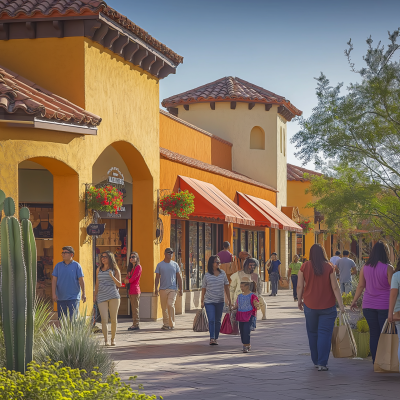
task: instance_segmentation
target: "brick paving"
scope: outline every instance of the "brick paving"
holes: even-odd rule
[[[328,372],[318,372],[313,366],[310,357],[303,314],[298,309],[288,291],[280,291],[277,297],[266,297],[268,305],[268,321],[262,321],[260,315],[256,331],[252,333],[252,351],[247,354],[241,353],[240,337],[221,335],[218,346],[209,346],[207,333],[196,333],[192,331],[193,313],[177,317],[177,329],[173,331],[160,331],[161,321],[141,323],[141,332],[129,332],[125,330],[132,324],[126,319],[120,319],[117,347],[109,349],[117,364],[117,369],[125,381],[129,376],[138,375],[137,382],[143,384],[146,394],[162,395],[166,400],[235,399],[265,400],[271,397],[275,400],[312,399],[367,400],[397,398],[400,388],[400,374],[374,374],[371,359],[334,359],[331,354]]]

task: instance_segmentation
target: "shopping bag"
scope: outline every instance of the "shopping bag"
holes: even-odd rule
[[[230,316],[230,317],[232,329],[232,335],[239,335],[239,324],[236,320],[236,310],[233,310],[229,312]]]
[[[199,309],[196,313],[193,323],[193,331],[196,332],[208,332],[209,328],[208,321],[206,314],[205,308]]]
[[[233,267],[233,262],[228,262],[230,263],[224,263],[220,264],[219,268],[225,272],[227,276],[228,275],[231,275],[234,268]]]
[[[223,319],[223,321],[221,325],[220,333],[225,334],[232,334],[233,331],[231,323],[230,312],[226,313]]]
[[[374,364],[374,372],[399,372],[398,348],[399,344],[399,340],[396,331],[395,327],[395,323],[390,323],[387,319],[381,333],[378,344],[377,351]]]
[[[333,330],[332,339],[332,352],[334,357],[337,358],[355,357],[357,353],[357,348],[356,344],[347,316],[344,314],[339,314],[339,326],[335,326]]]

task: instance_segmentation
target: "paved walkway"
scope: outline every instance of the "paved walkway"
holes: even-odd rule
[[[268,321],[257,321],[257,329],[252,334],[252,351],[246,355],[241,352],[240,337],[221,335],[218,346],[209,346],[207,333],[196,333],[192,331],[192,322],[194,317],[192,313],[177,317],[177,329],[173,331],[160,331],[161,322],[142,323],[140,332],[126,332],[130,322],[122,319],[119,326],[117,347],[110,350],[117,363],[117,369],[124,380],[133,375],[138,375],[137,382],[143,384],[145,393],[161,395],[167,400],[239,399],[264,400],[270,398],[274,400],[307,399],[374,400],[379,398],[390,399],[398,398],[400,391],[400,374],[379,374],[373,372],[371,359],[334,359],[331,354],[328,372],[318,372],[313,366],[310,357],[303,314],[297,308],[288,291],[280,291],[277,297],[266,297],[268,305]]]

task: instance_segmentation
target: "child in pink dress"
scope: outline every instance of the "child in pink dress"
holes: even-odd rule
[[[260,307],[258,298],[251,290],[251,286],[253,283],[248,281],[244,282],[242,280],[240,286],[242,293],[238,295],[236,304],[233,309],[237,310],[236,319],[239,323],[239,327],[242,341],[243,345],[243,352],[248,353],[251,347],[250,342],[250,336],[252,323],[255,318],[257,313],[257,309]]]

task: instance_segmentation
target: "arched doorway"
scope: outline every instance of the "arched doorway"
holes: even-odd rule
[[[80,215],[79,188],[79,176],[74,170],[61,161],[46,157],[36,157],[20,162],[18,166],[18,199],[20,206],[27,206],[31,212],[31,221],[33,225],[38,253],[38,278],[37,291],[38,295],[51,301],[51,276],[55,263],[62,261],[61,252],[63,246],[71,245],[75,250],[75,259],[83,265],[80,256],[80,239],[79,235]]]
[[[99,155],[92,167],[92,185],[102,185],[106,184],[115,185],[124,193],[124,200],[123,209],[116,214],[100,213],[102,223],[106,223],[106,228],[104,234],[93,242],[94,250],[93,270],[97,267],[99,260],[98,255],[105,250],[109,250],[114,253],[118,264],[121,270],[122,278],[126,276],[128,259],[127,255],[131,250],[139,253],[143,270],[140,284],[142,293],[141,304],[142,316],[146,318],[152,318],[152,300],[151,301],[154,284],[154,267],[158,259],[155,249],[156,197],[156,191],[153,185],[153,178],[143,157],[131,143],[121,141],[113,143],[106,147]],[[126,290],[121,287],[120,292],[121,298],[120,315],[128,315],[130,310]],[[124,182],[121,187],[121,178]],[[116,179],[112,180],[114,174]]]

